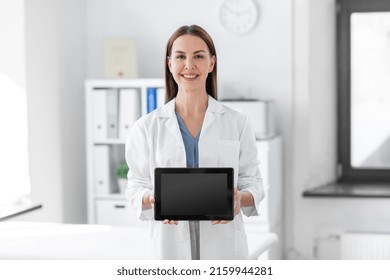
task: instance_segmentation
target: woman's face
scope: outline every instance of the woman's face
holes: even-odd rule
[[[200,38],[196,36],[187,34],[179,37],[173,43],[170,57],[168,57],[168,65],[174,79],[178,85],[179,89],[194,90],[205,90],[207,77],[210,72],[212,72],[215,62],[215,57],[211,55],[205,42]]]

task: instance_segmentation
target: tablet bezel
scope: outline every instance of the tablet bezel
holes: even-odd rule
[[[154,219],[157,221],[166,220],[164,219],[173,220],[217,220],[233,220],[234,216],[234,208],[233,204],[234,196],[233,186],[234,182],[234,169],[227,167],[212,167],[210,168],[155,168],[155,177],[154,175],[155,182],[154,197],[155,195],[154,214]],[[227,206],[226,213],[217,214],[193,215],[162,215],[161,210],[161,175],[164,174],[183,174],[190,173],[188,174],[199,173],[205,174],[208,173],[223,173],[227,175]]]

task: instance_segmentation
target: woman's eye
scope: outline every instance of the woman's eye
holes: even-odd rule
[[[198,59],[203,59],[203,56],[201,55],[196,55],[195,58]]]
[[[180,55],[175,58],[177,59],[184,59],[186,57],[184,55]]]

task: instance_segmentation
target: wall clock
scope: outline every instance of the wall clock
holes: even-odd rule
[[[247,33],[253,29],[256,25],[258,18],[259,13],[258,8],[254,0],[225,0],[222,5],[220,9],[220,14],[219,14],[222,25],[229,31],[235,34],[243,34]]]

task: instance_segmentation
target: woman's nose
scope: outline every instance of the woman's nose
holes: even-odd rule
[[[195,68],[194,64],[192,60],[188,59],[186,62],[185,67],[185,69],[194,69]]]

